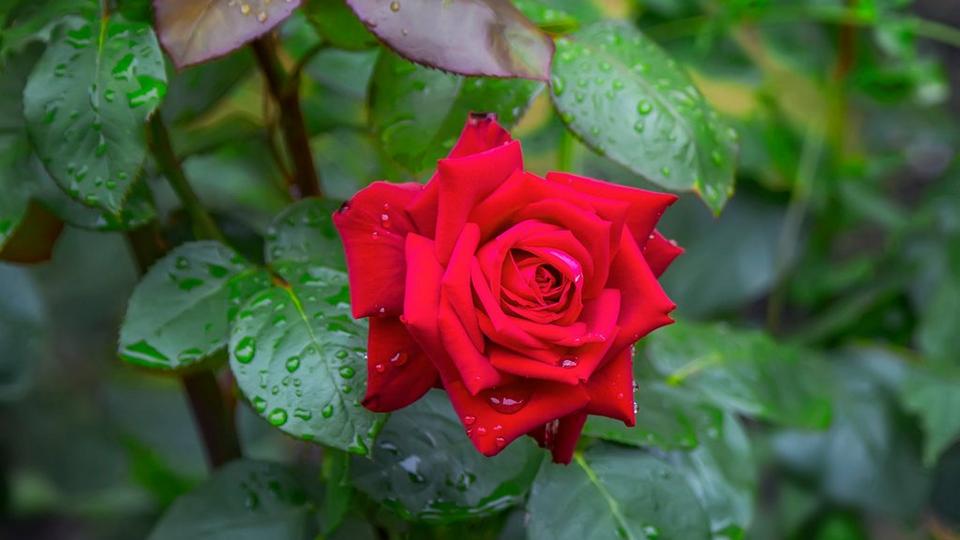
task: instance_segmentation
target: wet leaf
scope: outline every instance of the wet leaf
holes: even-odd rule
[[[385,153],[414,173],[434,168],[438,159],[446,155],[453,146],[470,112],[495,112],[501,124],[508,128],[517,122],[542,87],[541,83],[519,80],[459,77],[415,65],[389,53],[382,53],[376,66],[371,84],[371,124],[381,140]]]
[[[598,416],[590,416],[584,428],[584,434],[616,442],[640,446],[654,446],[665,450],[690,449],[697,447],[708,432],[717,432],[722,425],[722,417],[719,411],[698,401],[695,397],[681,389],[674,388],[659,381],[647,380],[639,380],[634,394],[637,405],[637,424],[633,427],[627,427],[621,421]]]
[[[223,56],[271,30],[290,15],[301,4],[299,0],[154,0],[156,23],[160,40],[176,65],[181,68]]]
[[[680,473],[663,461],[635,449],[619,448],[604,444],[575,455],[574,462],[567,466],[545,462],[536,480],[527,508],[530,516],[528,531],[531,540],[605,540],[616,538],[631,540],[679,539],[690,540],[705,540],[710,538],[708,519],[699,501]]]
[[[230,248],[212,240],[185,244],[173,250],[150,269],[133,292],[120,331],[119,353],[122,359],[133,364],[159,370],[177,370],[194,366],[224,347],[227,341],[229,319],[250,293],[267,286],[265,276]]]
[[[943,452],[960,437],[960,417],[957,413],[960,408],[960,375],[955,369],[943,367],[938,369],[930,368],[917,368],[908,377],[901,392],[901,399],[906,409],[919,416],[923,423],[925,435],[923,458],[926,465],[932,466]]]
[[[647,356],[653,367],[671,384],[696,393],[702,399],[719,407],[784,425],[812,428],[823,428],[829,425],[831,412],[829,389],[819,375],[822,362],[811,352],[777,342],[762,332],[750,330],[738,330],[722,324],[701,324],[679,322],[654,333],[648,339]]]
[[[714,536],[717,540],[743,538],[753,519],[758,476],[749,437],[735,414],[718,412],[718,425],[705,431],[698,447],[688,452],[673,452],[670,457],[679,472],[684,476],[699,499],[709,517]]]
[[[36,65],[24,91],[24,111],[33,145],[43,164],[57,183],[72,196],[87,205],[99,207],[115,214],[120,212],[130,187],[142,167],[147,152],[143,124],[157,107],[166,90],[166,77],[162,55],[151,27],[142,23],[130,23],[116,16],[90,20],[72,19],[57,31],[48,48]]]
[[[378,43],[377,39],[363,25],[344,0],[307,0],[303,8],[307,19],[324,41],[339,49],[354,50],[361,50],[376,47]]]
[[[368,28],[398,54],[415,62],[447,71],[461,74],[548,80],[554,46],[549,37],[540,31],[507,0],[452,0],[439,3],[433,0],[346,0],[350,6]]]
[[[567,126],[590,147],[647,179],[665,188],[679,191],[695,190],[715,213],[719,213],[733,191],[737,142],[736,133],[725,125],[694,85],[688,74],[656,44],[634,28],[621,23],[601,22],[558,40],[551,82],[553,100]]]
[[[490,516],[522,501],[536,473],[542,454],[530,439],[517,440],[495,457],[488,458],[477,452],[467,437],[446,396],[435,389],[410,406],[392,414],[378,439],[372,461],[354,459],[351,476],[357,488],[406,519],[444,523]]]
[[[169,507],[149,536],[147,540],[182,540],[202,537],[207,540],[254,540],[258,539],[309,540],[316,536],[316,521],[312,504],[301,481],[303,474],[278,464],[248,460],[233,461],[217,470],[207,481],[192,492],[181,497]]]
[[[290,205],[276,217],[267,232],[267,244],[265,248],[268,262],[285,261],[292,261],[322,265],[345,271],[346,267],[341,243],[337,231],[333,226],[331,216],[342,203],[328,199],[307,199]]]
[[[384,418],[361,407],[360,401],[366,391],[365,326],[351,317],[346,275],[338,271],[296,262],[284,262],[273,265],[289,284],[275,285],[255,294],[239,311],[230,333],[230,364],[239,386],[255,411],[274,426],[295,437],[320,443],[361,455],[367,455]]]

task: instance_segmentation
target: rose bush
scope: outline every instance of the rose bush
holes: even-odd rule
[[[654,229],[665,209],[677,199],[674,195],[626,187],[565,173],[551,172],[544,179],[524,170],[521,146],[489,115],[471,115],[457,142],[427,184],[376,182],[359,192],[332,217],[345,246],[354,317],[369,317],[367,409],[389,412],[413,403],[436,384],[444,387],[472,443],[485,455],[495,455],[518,436],[529,434],[551,451],[555,462],[569,462],[587,415],[596,413],[634,425],[632,346],[639,338],[672,321],[669,315],[674,306],[656,279],[682,250]]]

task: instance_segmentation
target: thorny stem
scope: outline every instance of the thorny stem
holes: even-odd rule
[[[167,128],[160,114],[156,113],[149,122],[149,128],[151,148],[159,168],[169,182],[184,207],[189,214],[194,235],[198,239],[203,239],[224,241],[224,237],[213,219],[203,206],[201,202],[189,183],[179,161],[174,153]]]
[[[288,75],[277,56],[275,38],[270,34],[252,42],[252,47],[267,84],[269,91],[279,108],[280,124],[288,152],[293,163],[293,184],[291,188],[295,199],[312,196],[318,197],[323,195],[309,143],[309,139],[300,105],[299,92],[299,72]]]

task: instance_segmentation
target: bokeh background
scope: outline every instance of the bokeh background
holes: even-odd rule
[[[953,0],[792,0],[788,1],[556,0],[553,4],[585,21],[612,17],[629,19],[683,62],[709,100],[740,133],[741,147],[735,197],[717,219],[694,196],[685,196],[666,215],[662,230],[688,249],[663,278],[682,318],[693,321],[724,321],[755,328],[828,357],[828,377],[838,386],[832,427],[819,433],[748,425],[760,473],[756,516],[748,539],[960,539],[960,329],[960,172],[957,167],[960,66],[960,4]],[[50,261],[36,266],[0,265],[0,538],[92,540],[144,538],[164,507],[207,475],[204,457],[180,384],[123,366],[116,357],[117,329],[138,273],[123,235],[67,228]],[[162,111],[174,127],[187,170],[203,199],[232,239],[256,260],[266,224],[286,203],[261,126],[274,121],[260,100],[262,83],[249,55],[245,51],[220,62],[217,78],[181,75],[171,93],[211,84],[223,89],[210,111],[191,110],[187,99]],[[330,51],[320,52],[306,67],[304,105],[316,158],[329,194],[342,200],[373,179],[407,177],[378,150],[378,140],[367,131],[367,87],[377,52]],[[562,159],[583,174],[636,185],[637,177],[567,138],[543,93],[515,127],[532,170],[544,173]],[[237,409],[244,446],[251,457],[316,463],[318,450],[279,434],[242,405]],[[189,234],[164,182],[152,183],[163,220]],[[311,29],[296,17],[283,26],[286,46],[293,51]],[[522,516],[512,517],[503,539],[523,538]],[[914,15],[937,24],[918,28]]]

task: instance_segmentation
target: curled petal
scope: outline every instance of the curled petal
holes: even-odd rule
[[[457,158],[483,152],[503,145],[513,140],[509,132],[499,125],[496,115],[491,113],[471,113],[455,145],[449,154],[447,158]]]
[[[513,405],[503,406],[505,397],[514,392],[509,388],[487,390],[475,396],[470,394],[460,381],[445,384],[453,406],[464,425],[471,441],[480,452],[488,456],[494,456],[515,439],[556,418],[565,416],[583,408],[588,401],[588,394],[582,387],[539,381],[529,381],[521,383],[521,396],[513,400]]]
[[[656,192],[621,185],[561,172],[549,172],[546,176],[547,180],[570,188],[588,196],[613,200],[626,201],[629,205],[629,209],[626,219],[626,225],[636,240],[645,243],[665,210],[677,200],[677,196],[672,194]]]
[[[446,352],[457,369],[461,380],[470,393],[474,395],[481,391],[501,384],[502,378],[482,349],[478,348],[470,338],[460,319],[455,313],[444,293],[441,293],[441,303],[439,315],[439,327],[441,340]]]
[[[587,418],[587,413],[581,411],[561,418],[558,425],[550,448],[554,463],[567,464],[571,462],[576,446]]]
[[[459,374],[445,351],[440,335],[439,324],[439,313],[441,289],[442,268],[436,259],[434,242],[416,234],[409,234],[406,240],[406,250],[408,270],[406,284],[406,292],[402,320],[410,334],[425,353],[444,381],[459,379]]]
[[[436,369],[412,338],[398,318],[394,317],[371,317],[369,321],[368,352],[368,371],[367,388],[363,403],[366,408],[376,412],[389,412],[407,406],[421,397],[436,383],[438,376]]]
[[[438,259],[445,264],[448,259],[473,207],[491,193],[513,173],[523,167],[521,147],[519,141],[513,141],[503,145],[480,153],[458,158],[449,158],[440,160],[436,177],[433,181],[439,184],[436,233]]]
[[[404,251],[405,236],[416,229],[403,209],[420,193],[421,186],[415,183],[393,184],[386,182],[375,182],[359,192],[338,211],[333,216],[333,222],[339,232],[343,242],[350,284],[352,314],[357,318],[375,315],[397,316],[402,313],[406,265]]]
[[[629,230],[624,230],[620,248],[612,263],[608,286],[621,290],[621,310],[618,322],[621,330],[613,346],[613,350],[619,350],[635,342],[655,329],[673,322],[668,314],[676,307],[663,290],[643,256],[637,244]]]
[[[655,230],[649,237],[643,248],[643,255],[655,276],[659,277],[678,256],[685,251],[674,242],[665,238],[662,234]]]
[[[604,416],[621,420],[628,426],[634,426],[636,422],[634,406],[633,381],[633,346],[628,346],[618,353],[612,356],[608,362],[594,372],[585,386],[590,396],[590,402],[586,409],[586,413]]]

